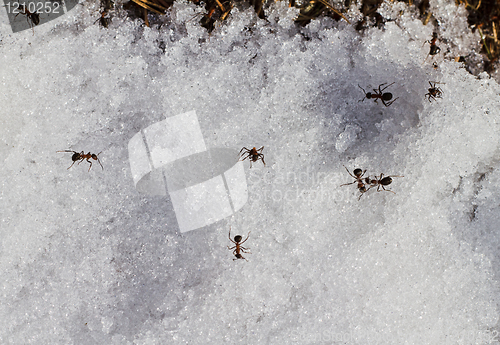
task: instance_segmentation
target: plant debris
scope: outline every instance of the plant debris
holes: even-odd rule
[[[498,68],[500,52],[500,0],[455,0],[457,6],[465,6],[468,12],[468,23],[473,32],[477,31],[481,38],[482,47],[481,51],[484,57],[484,70],[491,73]],[[350,22],[343,13],[356,0],[344,0],[344,8],[338,9],[327,0],[288,0],[289,6],[301,9],[295,21],[299,26],[305,26],[315,19],[321,16],[328,16],[338,21],[343,20],[350,24]],[[210,33],[216,28],[216,23],[223,23],[228,17],[235,6],[244,7],[246,2],[238,2],[230,0],[191,0],[194,4],[204,7],[204,11],[198,23]],[[150,27],[150,19],[153,19],[153,23],[161,23],[158,16],[164,16],[175,0],[130,0],[122,6],[128,13],[129,17],[143,19],[146,26]],[[385,20],[377,11],[384,0],[361,0],[360,11],[364,17],[355,24],[356,30],[361,31],[369,27],[383,27]],[[399,0],[417,9],[424,25],[432,24],[437,27],[437,22],[430,11],[429,0]],[[107,27],[111,21],[110,11],[114,8],[113,0],[101,0],[101,17],[97,19],[103,27]],[[249,0],[246,5],[252,7],[259,18],[266,19],[266,11],[271,3],[264,0]],[[454,60],[459,61],[465,61],[465,64],[473,64],[477,66],[477,61],[471,61],[462,55]],[[437,36],[433,36],[432,41],[435,45]],[[473,68],[467,68],[468,70],[478,72]],[[432,44],[430,55],[433,55]],[[155,16],[149,18],[150,13]],[[392,2],[396,0],[385,0]]]

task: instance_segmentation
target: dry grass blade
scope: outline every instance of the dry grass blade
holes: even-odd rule
[[[337,10],[331,5],[329,3],[327,0],[319,0],[319,2],[326,6],[328,8],[335,13],[345,20],[348,24],[351,24],[349,20],[340,12]]]
[[[215,0],[217,4],[221,10],[222,12],[226,12],[226,11],[223,5],[219,0]]]
[[[158,14],[163,15],[165,14],[166,8],[156,3],[151,2],[147,0],[132,0],[133,2],[142,7],[150,11],[154,12]],[[156,7],[157,9],[153,8]]]

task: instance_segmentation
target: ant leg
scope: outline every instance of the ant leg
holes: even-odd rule
[[[352,184],[357,183],[357,181],[355,181],[351,183],[348,183],[340,185],[341,186],[351,185]]]
[[[27,16],[27,21],[29,25],[30,28],[32,28],[33,34],[34,37],[34,30],[33,25],[34,24],[30,23],[29,18],[29,16]]]
[[[250,150],[245,147],[244,147],[240,150],[239,154],[240,152],[240,155],[243,150],[250,151]]]
[[[68,170],[73,166],[76,161],[73,161],[72,165],[68,168],[66,169]]]
[[[251,155],[249,152],[248,155],[242,159],[240,160],[243,161],[247,159],[247,158],[251,157]],[[243,157],[243,156],[246,152],[245,153],[239,158]]]
[[[349,171],[349,169],[348,171],[345,165],[342,165],[345,169],[349,175],[351,175],[352,178],[357,178],[353,176]],[[345,186],[344,184],[343,186]]]
[[[235,248],[237,247],[235,246],[231,247],[231,248],[228,246],[227,246],[229,250],[231,250]]]
[[[61,150],[59,151],[55,151],[58,152],[69,152],[78,153],[76,151],[70,150]]]
[[[99,152],[96,156],[98,161],[102,168],[103,171],[103,167],[98,157],[102,152],[103,151]]]
[[[233,241],[230,236],[231,229],[231,225],[230,227],[229,234],[228,236],[231,242],[235,244],[237,243]],[[230,249],[232,249],[231,247]]]
[[[395,192],[391,190],[385,189],[383,185],[379,185],[378,189],[377,187],[377,192],[380,192],[380,187],[382,187],[383,191],[391,192],[395,194],[396,194]]]
[[[360,200],[362,196],[370,190],[373,186],[371,186],[363,192],[361,192],[360,197],[359,195],[358,201]]]
[[[361,100],[357,102],[365,101],[364,100],[366,97],[366,92],[358,83],[358,87],[362,90],[365,95],[365,97]]]
[[[392,83],[388,85],[382,89],[380,89],[380,87],[386,84],[386,83],[379,85],[379,90],[382,94],[382,90],[383,91],[395,83],[394,81],[393,83]]]
[[[381,95],[382,93],[382,91],[386,89],[384,88],[385,89],[381,89],[382,86],[386,84],[387,83],[382,83],[384,84],[380,84],[378,88],[378,91]],[[376,93],[377,93],[377,90],[375,89],[372,90]]]
[[[90,158],[87,158],[87,162],[91,163],[90,164],[88,171],[89,172],[92,166],[92,162],[88,159]]]
[[[247,239],[248,241],[249,235],[251,232],[250,230],[249,232],[246,239],[242,242],[240,242],[240,245],[246,241]]]
[[[384,186],[382,186],[383,190],[389,192],[393,192],[391,193],[396,194],[394,191],[390,190],[384,188]]]
[[[252,254],[252,253],[247,250],[250,250],[250,248],[241,247],[240,245],[240,249],[242,252]]]
[[[400,97],[397,97],[397,98],[386,104],[384,101],[383,99],[382,102],[386,107],[388,107],[398,99]]]
[[[265,161],[264,160],[264,155],[260,153],[259,156],[263,162],[264,166],[266,165]]]

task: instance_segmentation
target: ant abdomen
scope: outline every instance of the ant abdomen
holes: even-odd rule
[[[385,186],[391,184],[392,182],[392,178],[390,177],[384,177],[381,181],[380,179],[380,184]]]
[[[388,101],[392,99],[393,96],[392,93],[385,93],[382,95],[382,99],[385,101]]]

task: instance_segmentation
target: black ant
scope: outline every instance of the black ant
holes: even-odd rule
[[[250,158],[250,167],[252,166],[252,162],[255,162],[259,160],[259,159],[263,161],[264,166],[266,165],[264,159],[264,155],[261,153],[264,147],[263,145],[260,149],[256,149],[256,147],[254,147],[250,150],[245,147],[241,149],[239,154],[242,161],[248,158]],[[247,156],[243,158],[243,157],[246,153],[248,155]],[[243,153],[241,152],[244,151]]]
[[[388,176],[384,177],[383,178],[384,174],[381,174],[379,178],[375,177],[375,179],[371,180],[368,176],[365,180],[366,184],[370,184],[371,185],[369,189],[370,189],[375,186],[377,186],[377,192],[381,191],[380,190],[380,186],[385,191],[391,192],[395,194],[397,194],[391,190],[385,189],[384,185],[385,186],[386,186],[392,183],[392,177],[405,177],[403,176]]]
[[[113,1],[109,0],[107,1],[105,1],[105,5],[101,13],[101,17],[98,18],[94,23],[94,24],[98,22],[99,21],[102,26],[106,28],[107,28],[109,24],[111,21],[111,17],[107,16],[109,15],[109,11],[112,10],[112,9],[114,5]]]
[[[366,171],[367,170],[362,171],[361,169],[357,168],[353,170],[353,174],[350,173],[348,169],[344,166],[344,167],[351,177],[352,177],[356,180],[354,182],[343,184],[340,186],[350,185],[356,183],[357,183],[357,187],[361,194],[358,199],[359,201],[361,197],[367,190],[365,186],[365,183],[362,178]],[[368,176],[365,180],[369,180]]]
[[[18,13],[14,18],[15,18],[20,14],[26,15],[26,18],[29,25],[32,30],[34,36],[34,28],[32,28],[40,23],[40,19],[39,14],[35,12],[33,13],[28,10],[24,4],[19,4],[17,10],[22,11]],[[21,6],[23,6],[23,9],[21,10]]]
[[[374,93],[369,92],[367,93],[358,83],[358,87],[362,89],[365,94],[365,97],[360,101],[364,101],[364,98],[370,99],[374,99],[376,103],[379,98],[386,107],[387,107],[394,103],[399,97],[395,99],[388,103],[386,103],[386,101],[390,101],[393,97],[392,93],[386,92],[388,93],[383,93],[384,90],[395,83],[396,82],[394,82],[381,89],[382,86],[386,84],[387,83],[381,84],[379,85],[378,90],[374,89],[373,88]]]
[[[76,161],[80,161],[77,163],[79,164],[84,160],[86,159],[90,164],[88,172],[90,170],[92,166],[92,162],[88,159],[93,159],[98,161],[102,168],[103,170],[103,167],[98,157],[98,155],[103,152],[102,151],[97,154],[91,154],[89,151],[86,155],[83,151],[79,153],[75,151],[69,150],[65,150],[56,152],[73,152],[72,159],[73,163],[72,164],[68,169],[69,169],[73,166]]]
[[[425,60],[424,61],[428,58],[429,55],[433,56],[439,53],[440,52],[440,48],[436,45],[437,37],[437,32],[434,32],[433,35],[432,40],[427,40],[424,42],[424,46],[426,42],[430,44],[430,50]]]
[[[433,82],[429,81],[430,86],[432,87],[428,89],[429,92],[424,96],[428,98],[429,102],[431,102],[431,98],[432,99],[436,100],[436,98],[442,98],[443,91],[438,87],[436,87],[436,84],[443,84],[438,82]]]
[[[228,245],[228,249],[230,250],[234,249],[233,253],[236,258],[232,261],[239,259],[246,259],[244,260],[249,261],[241,255],[240,252],[247,253],[252,254],[246,250],[250,249],[242,246],[241,245],[248,240],[250,232],[248,234],[246,239],[242,241],[242,236],[238,235],[234,236],[234,241],[232,240],[230,234],[231,230],[231,226],[229,232],[229,238],[231,242],[235,244],[236,245],[230,248]]]

